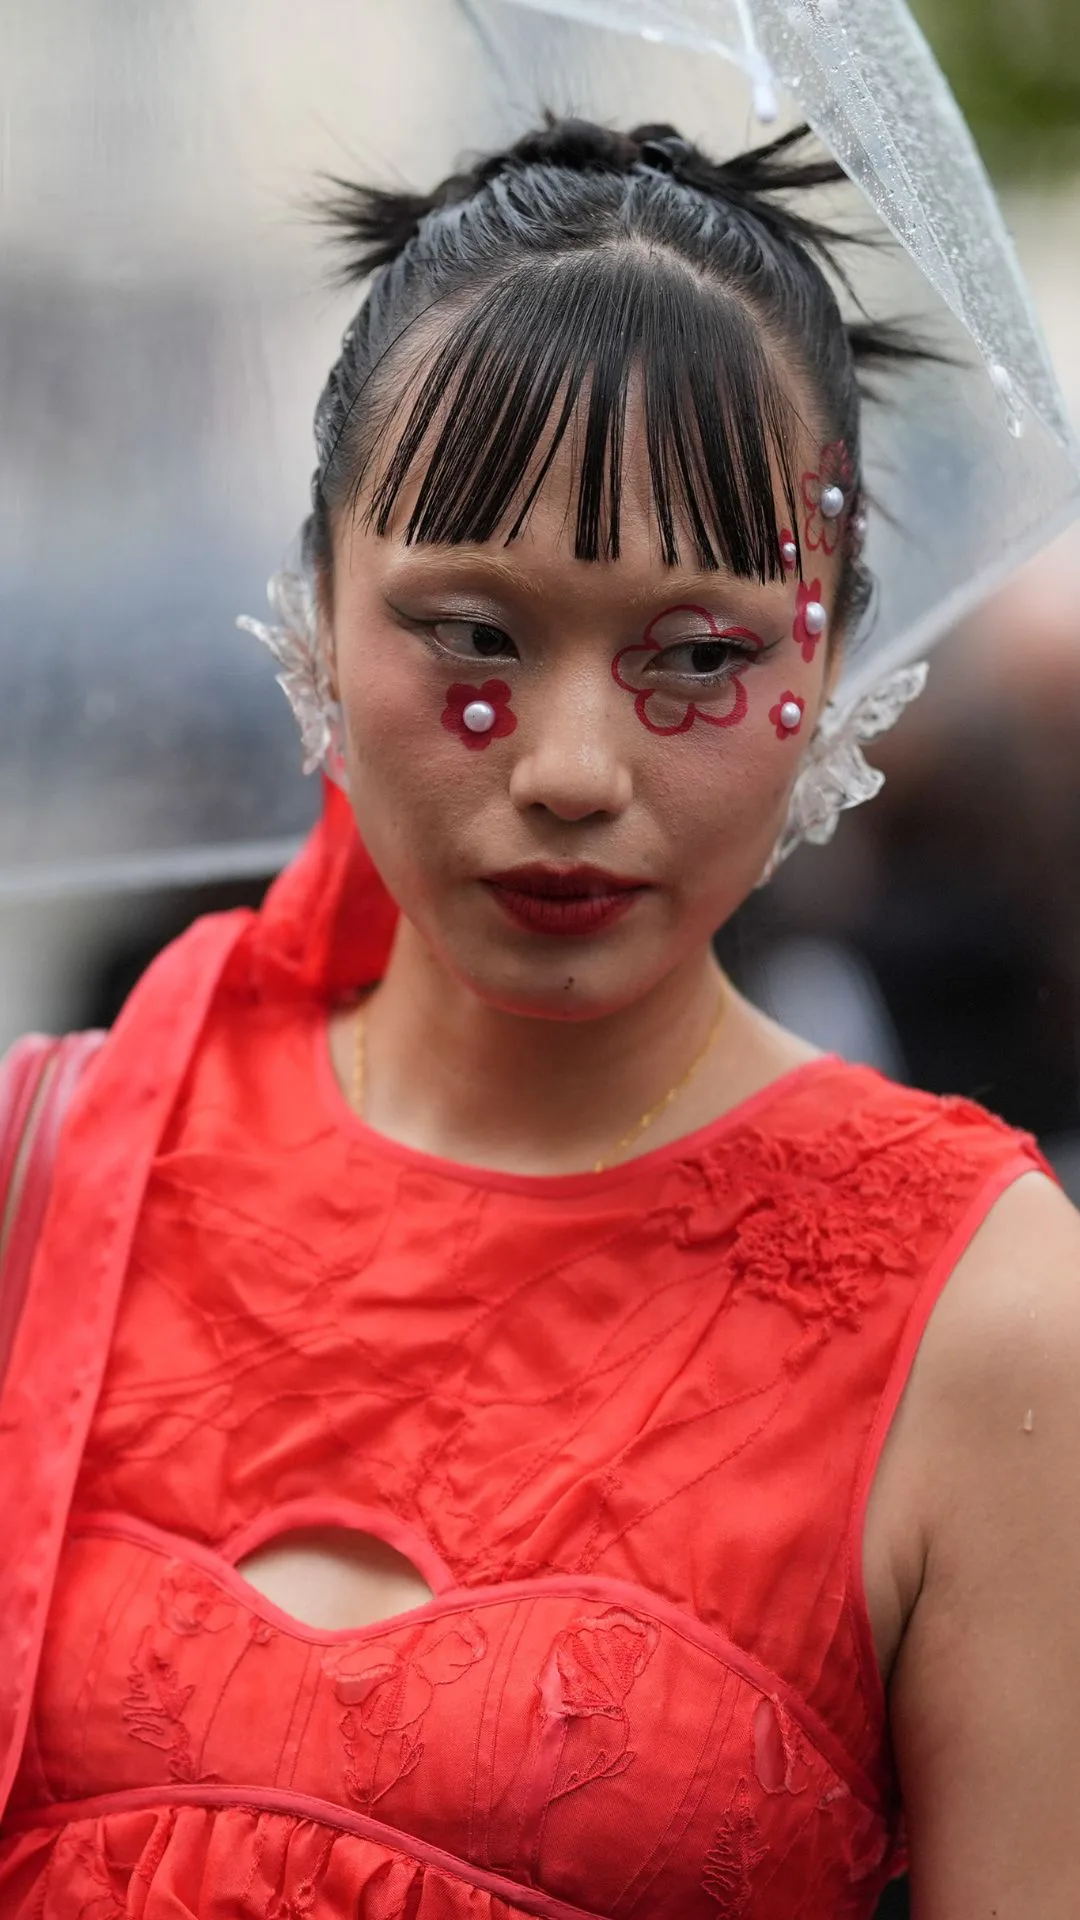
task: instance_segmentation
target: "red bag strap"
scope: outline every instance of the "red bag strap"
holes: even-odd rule
[[[17,1041],[0,1061],[0,1384],[5,1375],[26,1294],[34,1254],[49,1195],[54,1161],[65,1114],[82,1074],[106,1036],[91,1029],[58,1038],[32,1033]]]

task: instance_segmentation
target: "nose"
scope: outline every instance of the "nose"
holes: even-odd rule
[[[510,796],[520,811],[541,807],[561,820],[572,822],[599,815],[615,816],[625,809],[632,795],[631,775],[619,744],[620,732],[611,709],[610,692],[591,674],[575,672],[535,689],[523,720],[522,747],[511,775]]]

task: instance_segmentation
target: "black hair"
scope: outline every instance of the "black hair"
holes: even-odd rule
[[[419,196],[332,180],[319,211],[346,246],[345,282],[373,278],[316,411],[317,466],[304,554],[326,588],[331,578],[331,518],[366,487],[368,524],[385,534],[408,477],[424,465],[405,531],[408,541],[481,542],[518,533],[572,419],[582,419],[574,551],[583,560],[618,556],[625,414],[631,381],[639,381],[655,513],[665,562],[680,563],[680,535],[689,537],[698,565],[764,581],[784,577],[776,486],[802,562],[795,446],[800,428],[843,448],[847,533],[839,612],[846,617],[864,608],[871,585],[859,559],[861,383],[924,350],[899,327],[860,318],[845,323],[831,280],[848,285],[836,255],[844,236],[790,203],[790,197],[845,178],[803,127],[721,165],[666,126],[644,126],[622,135],[582,120],[549,120],[542,128]],[[801,377],[814,417],[802,422],[777,367],[783,357]],[[430,336],[421,324],[434,314],[440,323]],[[407,358],[410,340],[430,351]],[[404,382],[388,377],[403,363]]]

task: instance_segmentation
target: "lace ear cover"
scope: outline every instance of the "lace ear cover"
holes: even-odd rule
[[[884,786],[885,775],[868,764],[862,752],[862,744],[893,727],[908,704],[924,691],[929,669],[925,661],[898,670],[846,709],[831,701],[820,718],[793,789],[786,824],[758,885],[765,885],[785,859],[803,841],[822,846],[832,839],[841,812],[873,798]]]
[[[264,643],[282,670],[276,676],[298,722],[304,750],[303,770],[306,775],[322,768],[342,789],[345,784],[341,706],[336,702],[319,642],[317,612],[312,584],[304,574],[288,571],[276,573],[268,582],[267,597],[277,623],[271,625],[247,615],[238,616],[237,625]]]

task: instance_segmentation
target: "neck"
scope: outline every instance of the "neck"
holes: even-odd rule
[[[401,921],[384,981],[372,996],[365,1017],[364,1114],[373,1128],[407,1145],[467,1164],[528,1173],[579,1172],[613,1156],[615,1146],[685,1073],[709,1036],[725,982],[707,945],[683,962],[629,1008],[594,1020],[563,1021],[517,1015],[492,1007],[444,969],[408,922]],[[718,1103],[702,1111],[700,1074],[630,1151],[648,1151],[711,1117]],[[343,1080],[351,1030],[342,1032],[338,1055]]]

